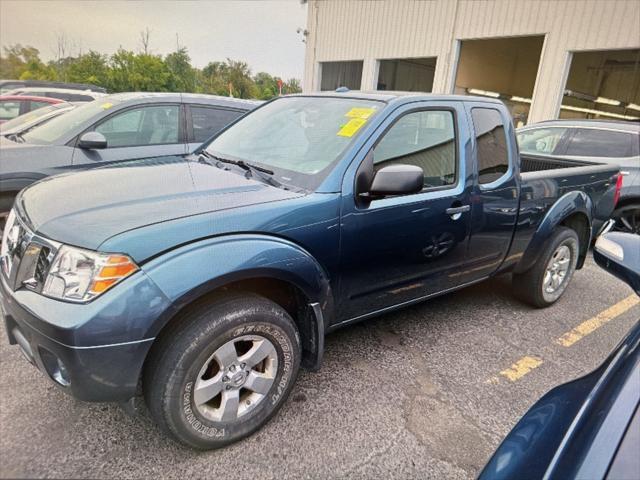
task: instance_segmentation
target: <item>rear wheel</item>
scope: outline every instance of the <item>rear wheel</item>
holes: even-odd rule
[[[267,299],[253,295],[227,297],[211,304],[201,305],[180,320],[172,331],[166,333],[154,348],[146,368],[143,383],[146,402],[153,417],[165,432],[182,443],[194,448],[203,449],[217,448],[238,440],[256,431],[274,415],[286,399],[297,377],[301,357],[299,336],[292,319],[282,308]]]
[[[519,299],[536,307],[541,308],[549,306],[556,302],[562,295],[566,289],[574,273],[579,253],[579,240],[575,231],[566,227],[558,227],[544,245],[542,253],[534,266],[526,272],[513,275],[513,287],[514,293]]]
[[[616,209],[613,213],[612,217],[615,221],[614,230],[629,233],[640,234],[640,204],[629,204]]]

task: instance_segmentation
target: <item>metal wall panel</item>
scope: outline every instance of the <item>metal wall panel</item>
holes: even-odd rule
[[[452,92],[456,58],[456,45],[458,40],[529,35],[546,35],[528,120],[533,122],[556,117],[561,99],[572,51],[640,48],[640,0],[310,0],[308,10],[306,59],[303,85],[306,92],[319,89],[318,62],[348,60],[364,60],[362,89],[374,89],[376,82],[378,59],[418,57],[437,57],[433,90],[436,94]]]

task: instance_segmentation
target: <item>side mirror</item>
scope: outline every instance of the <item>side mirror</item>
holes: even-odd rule
[[[91,131],[86,133],[81,136],[78,143],[78,147],[82,149],[103,149],[107,148],[107,140],[103,134],[95,131]]]
[[[593,252],[594,258],[599,266],[628,284],[639,296],[640,294],[640,236],[635,234],[619,232],[602,233],[596,241]]]
[[[373,198],[394,195],[403,195],[417,193],[423,189],[424,179],[424,171],[418,166],[397,164],[387,166],[382,168],[376,172],[368,192],[365,195]]]

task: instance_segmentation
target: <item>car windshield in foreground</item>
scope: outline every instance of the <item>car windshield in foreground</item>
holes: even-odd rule
[[[70,131],[83,124],[99,113],[112,107],[115,102],[106,98],[101,98],[91,102],[85,103],[66,114],[59,116],[44,124],[35,128],[24,135],[23,138],[26,143],[41,144],[50,144],[55,142]]]
[[[240,161],[274,171],[274,177],[281,183],[309,190],[318,187],[347,148],[362,131],[367,123],[383,106],[383,102],[346,98],[322,97],[301,97],[280,98],[250,113],[217,137],[206,147],[206,151],[215,157]]]

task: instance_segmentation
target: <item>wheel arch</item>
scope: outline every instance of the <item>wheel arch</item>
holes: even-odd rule
[[[538,226],[521,259],[514,269],[515,274],[527,271],[535,264],[542,252],[544,244],[551,236],[558,226],[562,226],[573,229],[578,236],[580,250],[576,269],[580,269],[584,264],[590,243],[591,237],[591,221],[593,209],[593,204],[590,198],[586,193],[578,191],[572,191],[559,198],[549,210]]]
[[[170,253],[168,258],[160,257],[143,268],[145,272],[159,287],[171,301],[171,307],[149,328],[149,335],[158,339],[170,332],[190,310],[204,302],[211,302],[222,296],[242,292],[257,294],[270,300],[282,307],[293,319],[300,334],[303,352],[303,367],[316,370],[320,366],[323,354],[326,319],[333,315],[333,298],[329,281],[325,271],[310,254],[295,244],[285,240],[258,235],[238,235],[231,238],[221,238],[211,239],[198,246],[189,246]],[[179,271],[197,272],[185,282],[175,281],[186,276]],[[224,259],[220,264],[212,265],[211,258]],[[236,246],[232,250],[228,248],[230,240]]]

